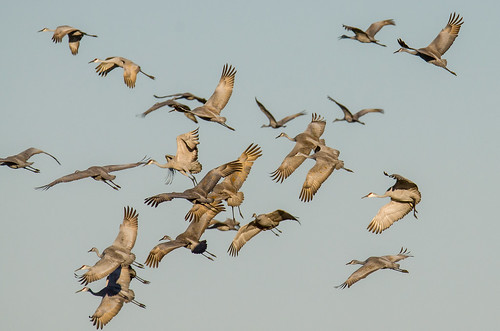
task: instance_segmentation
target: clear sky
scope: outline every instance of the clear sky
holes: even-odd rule
[[[493,36],[500,9],[498,1],[309,1],[157,1],[111,1],[70,4],[65,1],[8,1],[0,11],[2,45],[0,156],[5,157],[35,146],[59,158],[61,167],[45,154],[32,157],[40,174],[0,167],[2,279],[0,306],[1,330],[92,330],[88,317],[99,306],[100,298],[74,292],[80,289],[72,270],[97,261],[90,247],[106,248],[115,238],[127,204],[139,211],[139,232],[134,251],[141,263],[163,235],[176,236],[187,227],[184,217],[191,203],[177,199],[154,208],[144,205],[144,198],[164,192],[185,190],[192,182],[178,173],[170,187],[165,185],[166,170],[151,166],[116,172],[120,192],[92,179],[57,185],[45,192],[33,189],[64,175],[93,166],[137,162],[146,155],[162,162],[165,154],[175,154],[175,136],[199,127],[180,114],[159,110],[144,118],[136,117],[156,102],[153,95],[188,91],[204,97],[211,96],[226,62],[238,69],[232,97],[222,113],[235,133],[215,123],[199,122],[201,174],[235,158],[252,142],[262,147],[263,156],[257,160],[244,187],[243,224],[250,222],[252,215],[283,209],[300,218],[302,224],[284,222],[280,238],[267,231],[253,238],[234,259],[225,253],[235,233],[207,232],[208,249],[218,256],[213,262],[181,248],[165,256],[158,269],[137,270],[140,276],[151,281],[150,286],[131,281],[137,300],[147,305],[145,310],[127,303],[105,330],[161,329],[180,330],[490,330],[498,326],[499,225],[497,207],[499,149],[498,108],[499,41]],[[341,151],[340,157],[354,173],[335,171],[309,204],[297,198],[312,160],[308,160],[281,185],[269,178],[294,145],[290,141],[274,138],[282,131],[259,127],[267,121],[254,102],[256,96],[277,118],[304,110],[309,114],[292,121],[283,131],[293,136],[303,131],[315,112],[328,121],[323,137],[328,145]],[[422,194],[418,220],[409,215],[378,236],[365,228],[387,199],[359,199],[371,191],[381,194],[395,182],[382,172],[398,173],[416,182]],[[462,15],[465,22],[457,39],[444,57],[457,77],[412,55],[396,52],[400,36],[412,47],[425,47],[446,24],[451,11]],[[405,246],[415,256],[400,263],[410,274],[381,270],[345,290],[336,289],[357,267],[344,265],[350,260],[398,253]],[[126,88],[120,68],[101,79],[89,60],[121,55],[134,61],[157,80],[139,75],[135,89]],[[388,48],[339,39],[343,23],[365,29],[374,21],[393,18],[397,25],[383,28],[376,37]],[[36,33],[44,27],[54,28],[59,25],[70,25],[100,37],[83,37],[78,56],[71,56],[66,37],[61,44],[53,44],[50,32]],[[365,125],[331,122],[342,113],[327,97],[328,94],[354,111],[364,108],[384,108],[385,114],[366,114]],[[95,291],[103,287],[104,280],[90,284]],[[230,209],[216,218],[230,217]]]

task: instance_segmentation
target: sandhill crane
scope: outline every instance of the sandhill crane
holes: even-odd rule
[[[204,105],[194,109],[189,113],[193,114],[206,121],[210,121],[218,123],[234,131],[234,129],[226,124],[226,118],[219,115],[228,102],[231,96],[234,84],[236,69],[230,65],[226,64],[225,63],[220,80],[214,92]]]
[[[150,281],[140,278],[142,277],[137,276],[136,270],[131,267],[133,266],[128,265],[128,271],[129,269],[131,279],[136,279],[140,282],[144,284],[149,284],[150,282]],[[104,256],[100,254],[97,248],[93,247],[92,249],[87,252],[95,252],[98,257],[101,258]],[[74,275],[78,278],[78,276]]]
[[[343,289],[346,287],[351,287],[355,283],[360,280],[365,278],[370,274],[380,269],[392,269],[404,273],[408,273],[408,270],[400,269],[400,265],[395,262],[397,262],[404,259],[408,257],[413,257],[407,249],[401,248],[399,254],[395,255],[390,255],[378,257],[370,257],[364,261],[352,260],[345,265],[361,264],[362,266],[349,276],[349,278],[342,284],[334,287]]]
[[[131,302],[142,308],[146,308],[145,305],[135,300],[135,294],[133,290],[129,288],[131,278],[131,274],[127,268],[119,266],[108,276],[106,287],[97,292],[93,292],[89,287],[85,287],[75,293],[87,291],[96,296],[102,297],[101,302],[94,314],[90,316],[90,320],[97,329],[101,329],[119,313],[124,303]]]
[[[27,170],[38,174],[41,170],[32,167],[33,162],[26,161],[34,155],[42,153],[52,157],[60,166],[60,162],[52,155],[39,149],[31,147],[20,153],[15,155],[9,156],[5,158],[0,158],[0,166],[7,166],[13,169],[23,168]]]
[[[218,184],[214,187],[213,192],[217,197],[219,199],[226,200],[227,204],[232,207],[232,214],[234,220],[234,207],[238,207],[239,212],[241,217],[243,217],[241,213],[240,206],[244,199],[244,194],[240,190],[243,184],[247,178],[256,159],[258,159],[262,154],[261,148],[257,145],[251,144],[243,151],[238,160],[242,165],[242,169],[233,173],[225,178],[222,182]]]
[[[136,83],[137,75],[140,72],[149,78],[153,80],[156,78],[142,71],[140,66],[128,59],[121,57],[109,57],[103,60],[96,58],[88,63],[99,63],[96,68],[96,71],[100,76],[105,77],[109,72],[118,67],[122,67],[124,71],[124,81],[126,85],[130,88],[134,88]]]
[[[164,96],[160,96],[154,95],[155,98],[162,98],[173,97],[172,101],[173,100],[183,99],[190,100],[195,100],[203,104],[207,103],[207,99],[200,97],[188,92],[184,92],[186,93],[178,93]]]
[[[216,229],[220,231],[235,231],[239,230],[240,226],[240,222],[238,222],[233,218],[227,218],[226,221],[222,222],[214,219],[211,220],[207,229]]]
[[[368,226],[367,229],[371,232],[378,234],[391,226],[395,222],[401,219],[413,209],[415,218],[417,218],[415,206],[421,201],[421,195],[416,184],[400,175],[396,174],[389,175],[384,171],[384,175],[397,180],[396,183],[386,191],[382,196],[371,192],[362,198],[376,197],[381,198],[386,197],[390,197],[391,201],[380,209],[377,214],[372,220]]]
[[[170,201],[175,198],[183,198],[194,203],[210,203],[214,201],[214,199],[209,197],[208,196],[220,179],[229,175],[236,171],[241,170],[242,164],[236,160],[237,161],[231,161],[209,171],[205,176],[194,188],[188,189],[183,192],[162,193],[145,199],[145,203],[156,208],[161,202]]]
[[[306,158],[303,156],[296,156],[299,152],[307,155],[319,144],[319,140],[324,131],[327,122],[320,116],[314,113],[312,115],[312,120],[307,126],[306,130],[293,138],[291,138],[284,132],[275,138],[285,137],[296,143],[291,152],[287,155],[277,170],[271,173],[271,178],[277,182],[281,182],[289,176],[303,163]]]
[[[121,188],[121,187],[112,181],[117,177],[108,173],[118,171],[135,167],[142,165],[147,165],[147,160],[138,162],[129,164],[118,165],[96,166],[89,167],[88,169],[81,171],[77,170],[73,173],[59,178],[48,184],[43,186],[37,187],[35,189],[47,190],[55,185],[60,183],[64,183],[85,178],[90,177],[97,181],[102,181],[114,189],[117,190]]]
[[[222,182],[217,184],[213,189],[211,193],[208,194],[207,198],[216,201],[225,200],[232,209],[233,221],[234,219],[234,207],[239,207],[244,199],[244,193],[239,191],[247,177],[255,160],[261,156],[261,148],[257,145],[252,144],[246,148],[237,161],[241,162],[242,166],[241,170],[235,172],[225,178]],[[185,217],[185,220],[197,222],[200,216],[205,213],[207,207],[202,204],[195,203]],[[240,212],[240,216],[242,216],[241,211]]]
[[[88,34],[80,30],[67,25],[59,26],[54,30],[45,27],[37,32],[47,32],[45,31],[54,32],[51,40],[55,43],[60,43],[65,35],[69,35],[68,36],[69,47],[73,55],[77,55],[81,39],[85,36],[94,37],[99,37],[96,35]]]
[[[86,273],[78,277],[81,284],[86,285],[91,282],[95,281],[107,276],[120,266],[126,266],[133,264],[141,268],[143,268],[142,264],[135,262],[135,255],[131,251],[135,244],[138,228],[138,213],[132,208],[128,206],[124,208],[124,215],[122,224],[120,226],[119,232],[115,240],[112,245],[108,247],[100,254],[97,248],[93,247],[89,252],[95,252],[101,259],[93,266],[84,265],[74,271],[76,271],[89,269]]]
[[[443,68],[452,74],[456,76],[456,73],[447,68],[447,60],[441,58],[451,46],[458,35],[462,24],[464,23],[460,16],[454,13],[450,15],[449,20],[447,24],[436,37],[427,47],[416,49],[410,47],[399,37],[398,42],[401,48],[393,53],[404,52],[418,56],[427,62]]]
[[[279,209],[270,213],[257,215],[253,213],[254,220],[240,228],[228,249],[228,253],[232,256],[237,256],[241,248],[252,238],[262,231],[270,230],[277,236],[279,235],[272,230],[274,229],[281,233],[281,232],[277,227],[281,221],[288,220],[296,220],[300,225],[300,221],[297,218],[285,211]]]
[[[264,124],[260,127],[262,128],[267,127],[278,128],[282,127],[286,127],[286,123],[298,117],[306,114],[306,112],[304,111],[288,116],[287,116],[282,119],[278,121],[276,121],[273,115],[265,108],[263,104],[258,101],[256,97],[255,100],[260,109],[266,116],[269,120],[269,124],[268,125]]]
[[[177,151],[175,156],[170,154],[164,155],[168,163],[162,164],[158,163],[156,160],[150,159],[146,164],[154,164],[159,167],[169,169],[167,180],[167,185],[172,182],[175,171],[178,171],[185,176],[191,179],[195,187],[197,183],[196,178],[192,175],[198,173],[202,170],[202,166],[198,161],[198,149],[197,145],[199,144],[199,128],[194,130],[180,135],[176,137],[177,147]]]
[[[193,122],[198,123],[198,122],[195,116],[189,112],[191,110],[189,106],[182,104],[178,102],[173,99],[170,99],[165,101],[156,103],[154,105],[144,112],[138,115],[138,116],[143,117],[147,116],[150,113],[165,106],[167,106],[171,108],[170,112],[175,111],[183,113],[186,117],[193,121]]]
[[[340,152],[337,150],[325,145],[324,139],[321,139],[321,144],[316,147],[315,153],[309,156],[304,154],[298,153],[298,154],[314,160],[316,161],[315,165],[309,170],[301,190],[299,197],[299,199],[305,202],[311,201],[316,193],[319,189],[324,181],[331,175],[334,170],[344,169],[349,172],[353,172],[352,170],[344,167],[344,162],[338,159]]]
[[[225,210],[221,202],[218,202],[214,202],[210,204],[210,208],[207,208],[205,213],[201,216],[199,222],[191,222],[185,231],[177,236],[175,240],[173,240],[167,235],[159,240],[171,240],[169,241],[156,245],[150,252],[145,263],[149,267],[157,268],[160,262],[164,256],[173,250],[180,247],[185,247],[191,250],[192,253],[197,254],[201,254],[212,261],[212,257],[217,257],[206,250],[207,246],[206,240],[199,241],[201,237],[213,218],[220,212]],[[206,253],[210,255],[205,255]]]
[[[338,39],[351,39],[356,40],[363,43],[374,43],[381,46],[386,47],[386,45],[380,44],[375,38],[375,34],[383,27],[387,25],[395,25],[394,19],[386,19],[388,20],[379,21],[371,24],[367,30],[365,31],[355,27],[344,25],[343,26],[346,30],[354,32],[356,36],[351,36],[341,35]]]
[[[340,107],[344,114],[344,118],[338,118],[333,121],[333,122],[340,121],[347,121],[348,123],[352,123],[357,122],[361,124],[365,125],[365,123],[358,120],[360,119],[358,118],[368,113],[373,112],[384,113],[384,109],[363,109],[354,114],[353,114],[343,105],[339,103],[335,100],[329,96],[326,97],[330,100],[334,102]]]

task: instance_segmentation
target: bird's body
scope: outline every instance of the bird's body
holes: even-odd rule
[[[252,238],[262,231],[271,230],[275,235],[279,235],[273,231],[280,223],[281,221],[288,220],[294,220],[300,223],[298,219],[292,215],[287,212],[279,209],[275,211],[270,213],[257,215],[253,213],[254,220],[240,228],[228,249],[228,253],[232,256],[237,256],[241,248]]]
[[[175,198],[182,198],[192,202],[193,203],[211,203],[215,199],[208,197],[208,195],[214,188],[220,179],[229,175],[236,171],[241,170],[242,164],[236,160],[222,165],[209,171],[197,185],[193,188],[188,189],[183,192],[179,192],[165,193],[150,197],[145,199],[145,203],[156,208],[161,202],[170,201]]]
[[[108,247],[100,254],[97,248],[93,247],[89,252],[96,252],[100,260],[93,266],[84,265],[75,271],[89,269],[86,273],[79,277],[80,284],[86,285],[91,282],[98,280],[109,275],[120,266],[125,267],[134,263],[141,268],[143,266],[135,262],[135,255],[131,251],[135,244],[138,227],[138,214],[132,207],[126,207],[124,210],[124,215],[122,224],[120,224],[120,229],[118,235],[112,245]]]
[[[125,84],[130,88],[136,87],[135,86],[137,75],[140,72],[149,78],[154,80],[155,77],[147,74],[141,70],[141,67],[132,61],[128,59],[121,57],[109,57],[103,60],[96,58],[88,63],[99,63],[95,69],[99,76],[105,77],[109,72],[118,67],[122,67],[124,71],[123,75]]]
[[[155,98],[162,98],[173,97],[172,101],[173,100],[183,99],[190,100],[195,100],[203,104],[207,103],[207,99],[200,97],[188,92],[184,92],[186,93],[178,93],[164,96],[160,96],[154,95]]]
[[[226,118],[219,115],[228,102],[231,96],[234,84],[236,69],[230,65],[226,64],[225,63],[220,80],[212,96],[207,100],[205,104],[190,111],[190,113],[206,121],[210,121],[218,123],[233,131],[235,130],[226,124]]]
[[[454,13],[450,15],[449,20],[447,24],[433,41],[426,47],[417,49],[409,47],[401,38],[397,39],[401,48],[393,53],[402,52],[406,52],[410,54],[418,56],[427,62],[443,68],[452,74],[456,76],[456,73],[447,68],[447,60],[441,58],[451,46],[458,35],[462,24],[464,23],[460,16]]]
[[[352,123],[357,122],[361,124],[365,125],[365,123],[360,121],[359,120],[360,117],[368,113],[374,112],[383,113],[384,113],[384,109],[363,109],[353,114],[348,110],[348,108],[338,102],[329,96],[326,97],[330,100],[334,102],[340,107],[344,114],[344,117],[340,119],[340,118],[335,119],[333,122],[340,121],[347,121],[348,123]]]
[[[387,176],[396,179],[396,183],[391,187],[382,195],[378,195],[372,192],[363,197],[376,197],[381,198],[386,197],[390,197],[391,201],[380,209],[367,228],[371,232],[379,234],[380,233],[391,226],[395,222],[402,218],[412,210],[414,210],[414,215],[417,219],[416,213],[417,213],[415,206],[421,201],[421,195],[416,184],[409,180],[397,174],[392,174],[390,175],[385,172],[383,173]]]
[[[332,173],[335,170],[343,169],[349,172],[353,171],[344,167],[344,162],[338,159],[340,152],[337,150],[327,146],[322,138],[321,143],[315,150],[315,153],[307,157],[316,161],[315,165],[309,170],[301,190],[299,197],[299,199],[305,202],[310,202],[323,183]]]
[[[399,254],[395,255],[390,255],[378,257],[370,257],[364,261],[353,260],[345,265],[361,264],[362,266],[349,276],[349,277],[345,282],[340,285],[336,286],[336,288],[340,288],[351,287],[355,283],[360,280],[366,277],[370,274],[378,270],[383,269],[392,269],[404,273],[408,273],[408,270],[400,269],[400,265],[397,262],[406,258],[411,257],[410,252],[405,249],[401,248]]]
[[[61,177],[46,185],[35,188],[38,189],[47,190],[57,184],[62,183],[69,182],[85,178],[90,177],[97,181],[102,181],[114,189],[117,190],[121,187],[112,181],[117,177],[115,175],[111,175],[110,172],[112,172],[131,168],[147,164],[147,161],[142,161],[134,163],[119,165],[95,166],[89,167],[88,169],[81,171],[78,170],[71,174]]]
[[[209,204],[210,208],[207,207],[204,213],[200,218],[198,222],[191,222],[185,231],[177,236],[175,240],[172,240],[168,235],[159,240],[171,240],[169,241],[157,245],[151,250],[145,263],[149,267],[157,268],[160,262],[164,256],[173,250],[180,247],[185,247],[191,250],[192,253],[197,254],[201,254],[211,260],[213,259],[205,253],[215,256],[207,251],[206,252],[207,245],[206,240],[199,241],[201,237],[214,217],[220,212],[225,210],[221,202],[216,202]]]
[[[272,114],[265,108],[263,104],[258,101],[256,97],[255,100],[261,111],[265,114],[269,121],[268,125],[265,124],[261,126],[262,128],[267,127],[275,128],[286,127],[286,123],[298,117],[306,114],[306,112],[304,111],[288,116],[287,116],[282,119],[278,121],[276,121],[276,120]]]
[[[60,43],[65,35],[68,35],[68,41],[70,50],[73,55],[77,55],[79,49],[80,41],[84,36],[97,37],[97,35],[88,34],[80,30],[66,25],[62,25],[64,26],[59,26],[54,30],[47,28],[43,28],[37,32],[46,32],[44,31],[54,32],[51,40],[55,43]]]
[[[306,130],[293,138],[290,138],[286,133],[282,133],[277,137],[285,137],[296,143],[291,152],[287,155],[279,167],[271,175],[272,179],[280,183],[294,172],[304,161],[306,157],[301,155],[297,156],[298,153],[309,155],[312,150],[320,144],[320,137],[323,133],[327,122],[320,116],[316,114],[312,114],[312,120],[308,125]]]
[[[354,32],[356,34],[353,36],[341,35],[338,39],[351,39],[356,40],[363,43],[374,43],[381,46],[386,47],[386,45],[380,44],[375,38],[375,34],[383,27],[387,25],[395,25],[394,20],[390,19],[387,20],[379,21],[371,24],[369,28],[365,31],[355,27],[344,25],[343,26],[346,30]]]
[[[198,135],[199,128],[194,130],[177,136],[176,140],[177,146],[177,151],[175,156],[166,154],[165,157],[168,163],[161,164],[152,159],[147,162],[147,164],[154,164],[162,168],[170,169],[169,176],[166,183],[170,183],[175,171],[179,171],[179,172],[193,181],[193,185],[197,184],[196,180],[193,175],[198,173],[202,170],[202,166],[198,160],[198,155],[199,133]]]
[[[101,329],[113,318],[119,313],[124,303],[132,302],[142,308],[146,307],[144,304],[140,303],[135,300],[135,294],[133,290],[129,288],[131,280],[131,273],[128,267],[124,267],[118,266],[108,277],[106,287],[97,292],[93,292],[90,288],[85,287],[77,292],[83,292],[87,291],[96,296],[102,297],[101,302],[94,314],[90,316],[90,320],[97,329]]]
[[[60,165],[60,163],[55,157],[48,153],[36,148],[31,147],[20,153],[15,155],[9,156],[5,158],[0,158],[0,166],[7,166],[13,169],[18,169],[23,168],[27,170],[38,174],[41,170],[32,167],[33,162],[26,161],[34,155],[42,153],[47,155],[51,157]]]
[[[233,220],[234,218],[234,207],[238,207],[238,210],[244,199],[244,194],[240,190],[243,184],[246,180],[254,163],[262,154],[261,148],[257,144],[252,144],[247,147],[237,160],[242,164],[241,170],[234,172],[228,176],[220,183],[219,183],[214,187],[213,192],[216,196],[215,199],[221,199],[226,201],[228,205],[232,207],[233,211]],[[241,217],[241,210],[240,215]]]

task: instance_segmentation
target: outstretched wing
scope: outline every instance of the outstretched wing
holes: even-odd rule
[[[391,200],[389,203],[380,208],[377,214],[370,223],[367,228],[369,231],[377,234],[382,233],[386,229],[390,227],[393,223],[401,219],[413,209],[413,206],[409,203],[397,202]]]
[[[326,97],[331,101],[335,102],[341,109],[343,112],[345,117],[348,118],[352,118],[352,114],[348,109],[348,108],[338,102],[329,96]]]
[[[361,267],[349,276],[349,278],[342,284],[338,286],[335,287],[344,289],[342,288],[348,287],[348,288],[358,281],[365,278],[370,274],[378,270],[379,266],[375,264],[366,264]]]
[[[409,257],[413,257],[408,250],[402,247],[400,251],[397,255],[391,255],[383,256],[381,257],[394,263]]]
[[[160,262],[164,256],[173,250],[181,247],[186,246],[186,243],[178,240],[174,240],[172,241],[166,242],[156,245],[150,252],[145,262],[146,265],[153,268],[157,268]]]
[[[107,173],[111,172],[123,170],[135,167],[142,165],[144,165],[147,163],[147,159],[146,161],[142,161],[134,163],[119,165],[112,165],[102,166],[102,168],[104,168]]]
[[[230,65],[225,64],[223,68],[222,74],[219,82],[213,94],[208,100],[205,105],[209,108],[217,113],[217,115],[220,115],[221,110],[225,107],[229,100],[231,96],[234,84],[236,69]]]
[[[377,32],[379,32],[381,28],[387,25],[395,25],[395,23],[393,19],[387,19],[389,20],[384,20],[373,23],[372,23],[366,31],[366,34],[371,37],[373,38]]]
[[[121,60],[117,57],[109,57],[104,60],[104,61],[99,63],[96,67],[95,69],[97,74],[103,77],[105,77],[109,72],[118,67],[123,66],[123,61]]]
[[[89,177],[93,175],[93,174],[88,168],[87,170],[81,171],[77,171],[73,173],[59,178],[48,184],[43,186],[37,187],[34,189],[38,189],[47,190],[57,184],[65,182],[69,182]]]
[[[247,242],[261,231],[261,229],[255,226],[253,221],[239,228],[235,237],[229,247],[228,250],[229,255],[233,256],[237,256],[240,250]]]
[[[390,175],[385,172],[383,174],[391,178],[396,179],[396,183],[389,189],[392,190],[396,190],[400,189],[402,190],[415,189],[419,190],[416,184],[410,180],[400,175],[396,174],[392,174]]]
[[[132,208],[128,206],[124,208],[124,216],[122,224],[120,224],[120,228],[119,233],[113,244],[115,246],[123,248],[130,251],[134,247],[137,236],[138,226],[138,215],[137,211]]]
[[[299,197],[299,199],[305,202],[311,201],[316,193],[319,189],[324,181],[331,175],[334,169],[336,164],[323,159],[318,159],[317,157],[315,165],[309,170],[301,190]]]
[[[459,15],[455,13],[452,13],[447,24],[430,44],[427,48],[438,53],[440,57],[450,48],[457,36],[463,23],[463,18]]]
[[[285,117],[278,122],[281,126],[294,119],[297,117],[307,114],[305,113],[307,112],[304,111],[291,115]]]
[[[101,279],[111,274],[114,270],[120,266],[120,264],[117,260],[110,257],[106,253],[94,266],[90,267],[86,273],[79,277],[79,280],[82,285],[86,285],[91,282]]]
[[[180,135],[176,137],[177,147],[177,152],[176,157],[179,162],[186,163],[190,163],[198,160],[198,149],[197,145],[199,144],[199,128],[194,130]]]
[[[256,159],[258,159],[262,154],[261,148],[256,144],[251,143],[240,156],[238,160],[242,165],[242,169],[233,173],[225,178],[223,182],[230,183],[234,187],[235,191],[239,191],[247,178]]]
[[[343,26],[346,30],[354,32],[356,34],[367,34],[364,31],[358,28],[350,26],[344,25]]]
[[[142,114],[139,116],[144,117],[150,113],[156,110],[165,106],[168,106],[172,108],[177,111],[182,112],[190,111],[191,110],[188,106],[175,101],[176,100],[170,99],[163,102],[160,102],[156,103]]]
[[[276,121],[274,117],[265,107],[262,103],[260,103],[255,97],[255,100],[260,109],[265,115],[268,119],[269,119],[270,123],[276,123]]]

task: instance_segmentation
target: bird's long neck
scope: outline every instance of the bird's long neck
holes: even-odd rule
[[[279,137],[285,137],[289,140],[294,142],[296,141],[295,139],[290,137],[285,133],[283,133],[285,132],[281,133]]]
[[[149,161],[150,164],[154,164],[158,166],[158,167],[165,168],[171,168],[168,166],[168,162],[164,164],[161,164],[155,160],[154,161],[153,159]]]
[[[417,51],[412,49],[401,48],[397,51],[400,52],[406,52],[413,55],[418,55],[418,52]]]
[[[338,38],[341,39],[356,39],[355,36],[352,36],[342,35]]]
[[[354,260],[350,263],[352,264],[356,264],[363,265],[367,262],[365,261]]]

